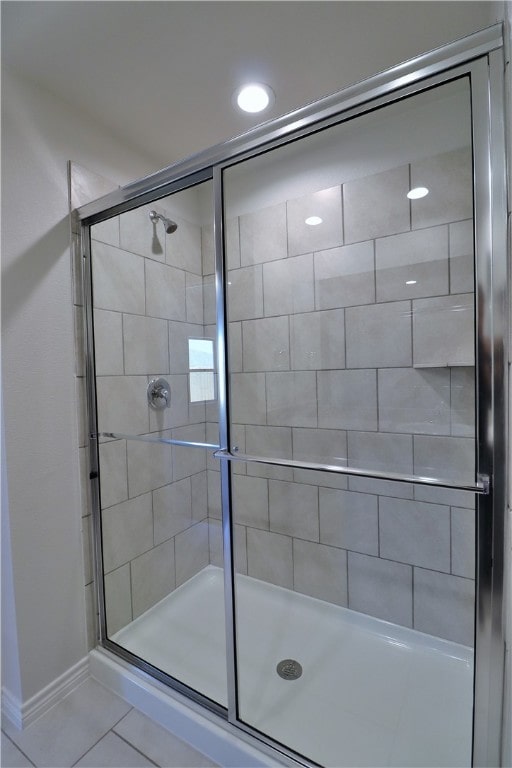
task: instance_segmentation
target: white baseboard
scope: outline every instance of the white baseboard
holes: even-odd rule
[[[87,656],[80,661],[35,695],[23,703],[16,699],[6,688],[2,687],[2,714],[19,730],[25,728],[41,716],[51,707],[56,704],[89,676],[89,657]]]
[[[5,718],[20,731],[22,727],[21,708],[21,702],[8,690],[4,687],[1,688],[1,698],[2,718]]]

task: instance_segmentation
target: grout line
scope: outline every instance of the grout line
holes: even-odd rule
[[[313,279],[313,308],[312,312],[319,311],[319,305],[318,288],[316,276],[316,253],[314,250],[312,253]]]
[[[130,711],[132,711],[133,707],[130,707],[130,709],[120,717],[118,721],[113,724],[110,729],[103,733],[101,737],[88,748],[72,765],[75,766],[94,748],[99,744],[106,735],[110,732],[128,715]]]
[[[376,368],[375,371],[376,396],[376,408],[377,428],[376,432],[380,432],[380,411],[379,392],[379,388],[380,372],[384,369],[380,368]]]
[[[384,302],[378,302],[377,295],[377,272],[376,253],[377,249],[376,244],[376,238],[371,241],[373,246],[372,250],[373,260],[373,275],[374,281],[373,279],[374,287],[374,304],[382,303]]]
[[[317,370],[313,373],[315,373],[315,386],[316,408],[316,413],[315,417],[316,419],[316,423],[314,428],[319,428],[319,396],[318,381],[318,377],[319,371]],[[292,458],[293,456],[293,426],[292,428]]]
[[[27,759],[32,766],[36,767],[36,765],[20,747],[13,740],[7,733],[3,728],[2,731],[2,735],[6,738],[7,738],[10,743]]]
[[[134,561],[128,561],[127,565],[129,566],[130,580],[130,594],[131,617],[132,622],[134,619],[133,595],[133,583],[132,566],[132,562]],[[148,550],[146,551],[150,551],[152,550]],[[153,549],[154,547],[150,548]]]
[[[175,589],[179,586],[177,582],[177,577],[176,556],[176,535],[172,536],[173,546],[173,557],[174,585],[174,589]],[[187,530],[189,529],[184,529]]]
[[[289,229],[288,210],[288,206],[289,202],[285,201],[284,205],[285,221],[286,243],[286,257],[284,258],[288,258],[290,257],[289,248]]]
[[[146,260],[144,257],[144,316],[146,316],[147,310],[147,277]]]
[[[272,262],[267,262],[259,265],[254,265],[253,269],[257,270],[256,269],[257,266],[261,267],[259,271],[260,273],[261,290],[262,300],[262,318],[266,318],[266,309],[265,292],[266,294],[265,287],[265,281],[264,279],[266,271],[264,267]],[[244,269],[250,269],[249,267]]]
[[[344,245],[345,241],[345,216],[344,195],[343,193],[344,187],[343,183],[340,186],[340,196],[341,218],[341,244]]]
[[[409,218],[409,230],[413,232],[412,219],[412,200],[408,198]],[[410,162],[408,165],[409,186],[409,190],[413,189],[412,188],[412,166]]]
[[[452,292],[451,287],[452,289],[451,282],[452,284],[451,275],[452,258],[451,253],[451,241],[452,239],[450,235],[451,229],[451,224],[449,221],[446,225],[447,237],[447,257],[448,279],[448,295],[451,295]]]
[[[453,537],[452,532],[453,518],[453,514],[452,505],[449,508],[449,573],[453,575],[453,559],[452,555],[453,549]]]
[[[349,567],[349,554],[350,554],[348,550],[345,550],[346,554],[346,572],[347,594],[347,608],[350,607],[350,588]]]
[[[412,603],[411,607],[412,611],[411,617],[412,621],[411,626],[413,629],[415,625],[415,586],[415,570],[416,570],[415,566],[411,566],[412,573],[411,576],[411,593]]]
[[[294,543],[295,539],[293,535],[289,537],[291,541],[292,568],[291,578],[292,584],[292,591],[296,591],[295,584],[295,548]]]
[[[344,334],[343,332],[344,356],[344,369],[347,369],[347,327],[346,310],[346,306],[342,308],[343,316],[343,328]]]
[[[108,731],[114,734],[125,743],[133,749],[152,764],[158,768],[158,764],[154,761],[145,753],[134,744],[126,739],[125,737],[113,729],[117,726],[113,726],[113,728]],[[155,721],[152,722],[155,723]]]
[[[378,557],[381,558],[381,537],[380,516],[380,503],[381,495],[377,493],[377,541]]]

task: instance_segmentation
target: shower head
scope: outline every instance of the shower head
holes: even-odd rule
[[[173,233],[177,230],[178,224],[153,210],[149,212],[149,216],[150,220],[154,223],[159,219],[163,222],[166,234],[170,234]]]

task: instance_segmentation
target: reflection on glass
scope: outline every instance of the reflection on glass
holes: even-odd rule
[[[248,455],[443,478],[462,483],[475,480],[474,292],[471,125],[468,81],[462,80],[406,100],[238,164],[224,171],[226,225],[240,235],[227,241],[231,427],[241,451]],[[247,462],[232,474],[237,604],[239,703],[242,720],[323,765],[442,765],[471,763],[474,584],[474,500],[472,494]],[[299,679],[285,680],[275,672],[280,661],[296,660],[304,671]]]
[[[468,85],[464,80],[386,108],[385,114],[372,114],[235,166],[225,172],[226,226],[239,229],[239,239],[227,241],[229,341],[233,372],[231,376],[232,423],[245,428],[247,453],[289,459],[299,459],[315,461],[316,430],[337,430],[345,433],[323,458],[329,464],[436,477],[462,482],[474,482],[474,306],[471,133],[461,115],[469,113]],[[297,430],[312,431],[297,441]],[[303,447],[311,441],[310,457]]]

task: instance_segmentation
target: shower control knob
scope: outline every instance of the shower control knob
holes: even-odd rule
[[[170,407],[171,392],[169,383],[163,378],[157,378],[150,381],[147,388],[147,399],[150,407],[156,410],[162,410]]]

